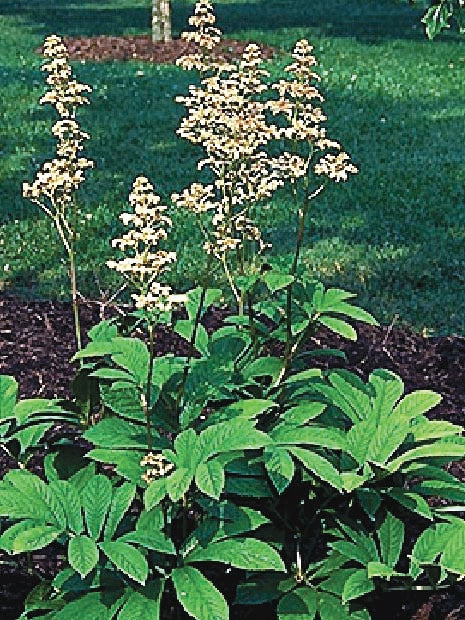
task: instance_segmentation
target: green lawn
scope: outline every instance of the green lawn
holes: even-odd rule
[[[465,333],[465,156],[465,39],[449,34],[429,44],[424,37],[418,13],[394,0],[224,0],[216,3],[220,27],[230,36],[265,41],[288,51],[299,36],[310,38],[320,59],[331,134],[342,141],[362,172],[348,184],[332,188],[315,206],[308,233],[304,266],[327,283],[341,285],[360,294],[360,303],[387,324],[396,314],[401,322],[436,333]],[[2,0],[0,10],[0,290],[41,297],[64,297],[67,293],[66,263],[54,232],[35,207],[21,198],[21,182],[33,178],[34,165],[51,156],[53,143],[49,134],[54,112],[36,103],[44,88],[39,67],[41,60],[34,52],[46,34],[108,34],[148,32],[150,0],[97,0],[81,2],[42,0]],[[98,163],[81,195],[84,212],[93,216],[85,221],[81,240],[80,279],[84,293],[95,296],[112,285],[112,276],[103,264],[111,252],[109,241],[118,229],[117,215],[123,210],[131,181],[138,173],[151,177],[164,197],[195,179],[195,150],[174,135],[183,108],[172,102],[175,95],[185,91],[190,77],[177,68],[134,62],[88,63],[75,65],[79,79],[93,86],[92,104],[81,115],[82,127],[92,135],[87,154]],[[175,284],[184,288],[195,275],[192,258],[201,254],[189,220],[184,214],[176,216],[176,241],[180,257]],[[288,195],[277,195],[266,219],[275,251],[286,260],[293,225]],[[184,27],[192,2],[173,2],[175,32]],[[287,60],[284,52],[269,67],[274,75]]]

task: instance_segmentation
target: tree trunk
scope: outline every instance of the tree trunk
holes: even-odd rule
[[[153,0],[152,11],[152,42],[163,41],[167,42],[171,40],[171,13],[170,0]]]

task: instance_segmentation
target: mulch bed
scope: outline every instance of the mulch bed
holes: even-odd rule
[[[101,36],[90,37],[64,37],[64,42],[67,47],[71,60],[91,60],[96,61],[119,60],[125,61],[130,60],[139,60],[162,64],[174,64],[179,57],[198,52],[198,48],[195,44],[186,42],[182,39],[174,39],[168,42],[152,42],[151,37],[144,35],[120,36]],[[240,57],[249,42],[223,39],[213,53],[216,57],[228,61]],[[277,49],[263,44],[259,44],[264,59],[271,59],[276,53]]]
[[[347,362],[333,360],[332,365],[343,366],[365,378],[375,368],[387,368],[402,376],[408,391],[416,389],[434,389],[443,395],[443,402],[432,412],[432,416],[465,425],[465,338],[456,336],[436,338],[425,338],[404,328],[392,326],[373,327],[358,325],[358,342],[348,342],[324,330],[308,343],[308,348],[338,348],[346,353]],[[74,352],[73,322],[70,304],[62,302],[24,302],[14,298],[0,297],[0,374],[9,374],[18,378],[21,398],[39,397],[52,398],[69,396],[68,386],[75,369],[68,363]],[[373,620],[465,620],[465,586],[458,586],[447,593],[401,593],[375,603],[376,614]],[[25,562],[21,562],[20,568],[4,566],[0,569],[0,612],[4,620],[17,618],[22,610],[22,600],[34,581],[27,573]],[[181,355],[186,353],[186,342],[165,329],[159,329],[156,335],[156,349],[159,356],[170,351]],[[81,313],[84,330],[88,329],[103,317],[108,318],[108,311],[96,304],[82,304]],[[57,557],[52,548],[47,554],[33,554],[34,565],[45,575],[53,574],[58,568]],[[210,312],[206,319],[207,328],[218,326],[225,315],[224,309]],[[452,465],[450,471],[465,481],[465,468],[463,462]],[[7,468],[9,463],[0,459],[0,470]],[[6,560],[6,556],[0,556],[0,561]]]

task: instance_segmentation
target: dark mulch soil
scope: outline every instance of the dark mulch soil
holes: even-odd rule
[[[182,39],[174,39],[168,42],[152,42],[151,37],[143,35],[134,35],[132,36],[105,36],[83,37],[65,37],[64,40],[72,60],[92,60],[96,61],[115,60],[139,60],[162,64],[174,64],[179,57],[197,52],[198,48],[195,44],[186,42]],[[227,61],[240,57],[249,42],[224,39],[214,51],[214,55]],[[263,44],[258,44],[262,52],[263,58],[268,59],[275,55],[276,49]]]
[[[345,341],[334,335],[323,332],[307,344],[309,348],[339,348],[347,354],[347,363],[333,361],[333,365],[342,365],[365,378],[374,368],[387,368],[402,376],[408,390],[429,388],[443,394],[443,402],[432,412],[434,417],[465,425],[465,338],[456,336],[436,338],[425,338],[406,329],[393,326],[371,327],[360,325],[358,329],[359,337],[355,343]],[[68,385],[74,373],[68,361],[74,352],[73,320],[69,304],[60,302],[26,302],[0,296],[0,373],[13,375],[19,380],[21,397],[68,397]],[[459,586],[445,593],[400,593],[374,603],[373,620],[465,620],[465,586]],[[0,614],[4,620],[17,618],[25,595],[33,583],[24,561],[19,569],[2,564],[0,571]],[[180,354],[186,353],[185,343],[178,337],[161,328],[156,334],[156,348],[159,355],[171,351]],[[45,575],[53,574],[58,568],[59,559],[51,548],[50,553],[33,555],[32,562]],[[105,313],[96,305],[82,305],[81,313],[84,328],[87,329],[99,321]],[[218,325],[226,313],[218,310],[207,316],[207,327]],[[451,472],[465,481],[465,463],[457,463],[451,467]],[[0,470],[5,470],[10,464],[0,459]],[[8,559],[0,555],[0,562]]]

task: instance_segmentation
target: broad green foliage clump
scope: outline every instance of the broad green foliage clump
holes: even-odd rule
[[[465,486],[441,467],[465,454],[463,428],[447,422],[431,421],[426,414],[440,402],[439,394],[425,390],[406,394],[402,379],[388,370],[374,370],[366,381],[342,368],[325,372],[311,365],[315,356],[343,356],[338,350],[306,350],[307,339],[323,326],[352,341],[358,337],[352,321],[377,324],[371,315],[353,304],[353,293],[325,286],[300,269],[306,218],[329,182],[344,182],[358,170],[338,142],[327,136],[316,61],[308,41],[298,41],[286,73],[269,89],[259,50],[251,44],[237,64],[210,57],[211,39],[219,36],[209,1],[199,1],[192,21],[200,45],[198,54],[182,59],[183,67],[200,69],[201,79],[183,99],[187,112],[178,132],[205,150],[201,165],[209,174],[172,197],[178,208],[192,211],[203,239],[204,260],[197,265],[198,286],[177,296],[165,280],[177,256],[170,247],[171,221],[147,177],[136,178],[129,200],[132,210],[120,216],[127,230],[112,243],[120,253],[107,266],[123,276],[136,308],[123,319],[103,321],[89,332],[89,343],[75,352],[81,366],[72,384],[73,397],[70,401],[18,400],[18,385],[13,377],[0,377],[0,445],[17,464],[0,482],[0,514],[5,520],[0,547],[11,555],[34,552],[55,543],[68,561],[52,581],[43,580],[28,596],[21,620],[171,619],[188,616],[200,620],[225,620],[258,610],[279,620],[369,620],[369,600],[375,590],[447,587],[465,576],[465,559],[456,553],[465,529]],[[278,188],[288,185],[292,191],[297,228],[291,267],[285,271],[269,256],[267,232],[258,225],[258,216]],[[211,285],[218,270],[223,270],[235,304],[221,326],[208,332],[202,319],[226,292]],[[187,341],[188,355],[154,355],[155,329],[162,324]],[[53,426],[58,420],[73,425],[88,443],[75,443]],[[47,446],[43,478],[28,471],[29,460]],[[406,529],[413,516],[419,528],[413,534]],[[432,506],[431,495],[446,500]]]

